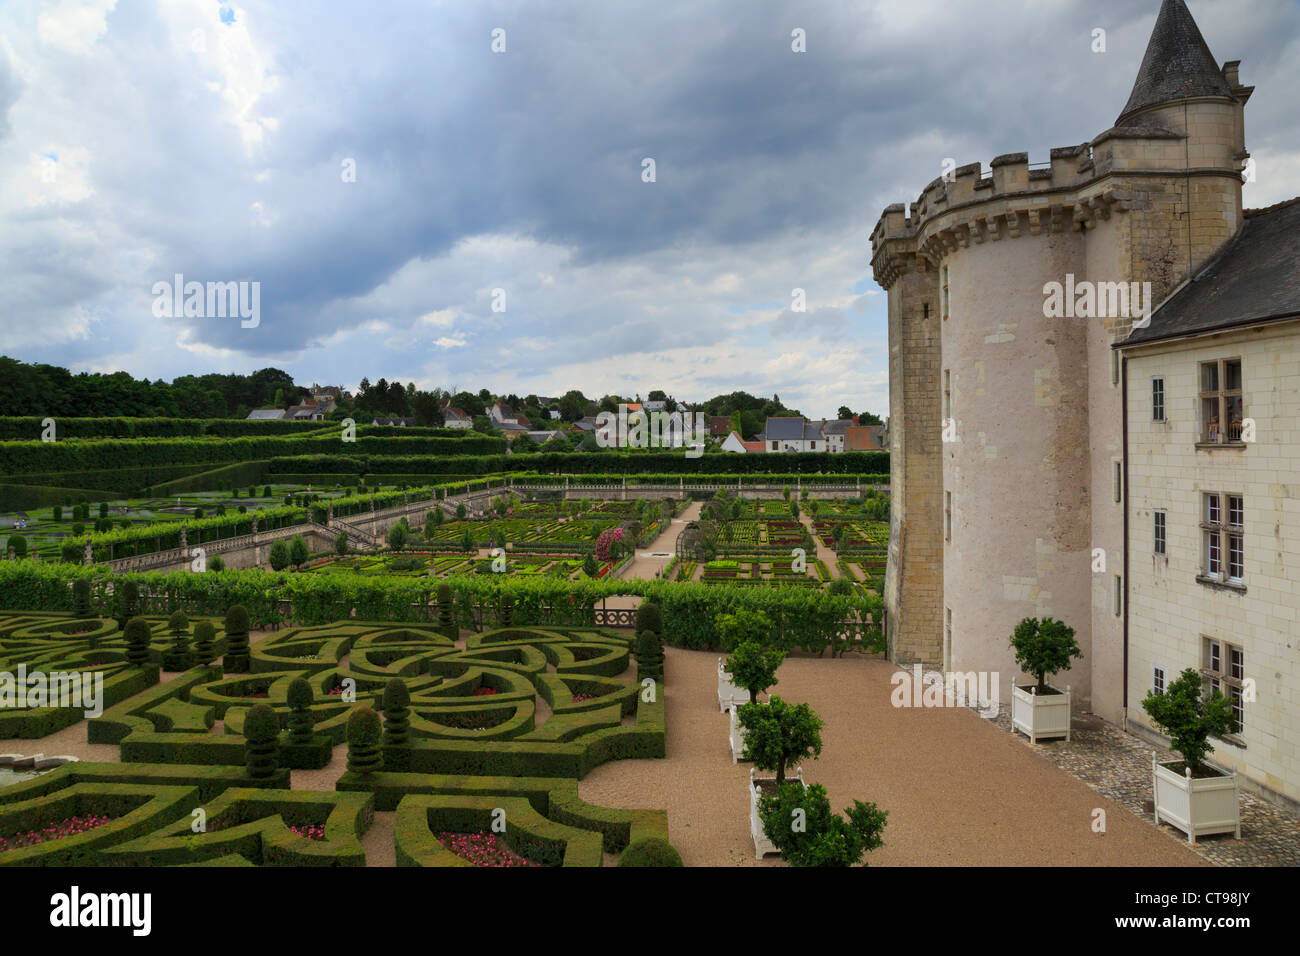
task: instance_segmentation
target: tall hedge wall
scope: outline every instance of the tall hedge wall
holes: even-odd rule
[[[449,456],[480,455],[493,460],[504,459],[505,440],[482,435],[470,437],[357,437],[354,443],[343,443],[340,435],[222,438],[217,437],[61,440],[53,442],[33,441],[0,442],[0,473],[13,476],[35,472],[80,471],[198,463],[222,464],[287,456],[324,454],[344,450],[361,455],[412,456]],[[459,469],[470,473],[476,469]]]
[[[435,458],[367,455],[359,443],[346,451],[309,457],[281,457],[271,463],[269,473],[311,474],[320,473],[342,474],[397,473],[413,475],[482,475],[507,472],[533,471],[545,474],[592,474],[660,473],[673,475],[703,473],[738,475],[779,471],[793,475],[828,474],[887,474],[890,469],[888,452],[796,453],[765,455],[713,455],[691,459],[680,453],[646,453],[626,454],[606,452],[511,455],[484,454],[466,458],[452,453]]]

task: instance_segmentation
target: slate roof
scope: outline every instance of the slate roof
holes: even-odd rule
[[[282,409],[256,409],[249,412],[245,420],[281,420],[285,418],[285,411]]]
[[[853,427],[855,423],[852,419],[825,420],[822,430],[822,434],[827,436],[834,435],[842,435],[846,434],[848,428]]]
[[[763,438],[766,441],[794,441],[819,440],[823,437],[822,432],[823,421],[811,422],[799,417],[769,417]]]
[[[1262,210],[1247,210],[1244,226],[1229,248],[1154,313],[1147,327],[1135,330],[1119,348],[1274,320],[1300,317],[1300,197]]]
[[[1187,98],[1210,96],[1232,97],[1232,91],[1186,5],[1185,0],[1163,0],[1162,4],[1130,97],[1115,125],[1120,125],[1132,114],[1144,108]]]

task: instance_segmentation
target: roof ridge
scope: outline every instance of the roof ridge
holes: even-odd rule
[[[1274,212],[1281,209],[1300,203],[1300,195],[1291,199],[1278,202],[1266,207],[1243,209],[1243,217],[1248,219]]]

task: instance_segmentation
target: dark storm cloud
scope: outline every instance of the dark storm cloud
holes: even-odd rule
[[[26,186],[6,205],[0,345],[31,360],[108,361],[151,376],[280,362],[304,378],[354,383],[364,374],[444,385],[447,378],[506,391],[601,390],[640,365],[659,377],[641,387],[711,388],[740,380],[819,403],[816,383],[792,379],[790,332],[807,360],[850,405],[884,405],[885,388],[860,384],[883,370],[883,296],[866,297],[870,231],[884,204],[913,200],[951,156],[959,165],[1022,149],[1045,161],[1049,147],[1083,142],[1110,126],[1126,99],[1159,4],[1154,0],[951,2],[559,2],[387,3],[370,7],[250,3],[227,25],[216,3],[196,11],[118,3],[97,36],[30,3],[0,14],[0,29],[36,82],[22,85],[0,51],[0,112],[14,128],[0,151],[0,175],[20,183],[34,153],[58,145],[84,147],[87,194],[60,201]],[[1260,87],[1246,114],[1260,170],[1294,161],[1298,139],[1288,113],[1300,16],[1288,0],[1191,4],[1216,57],[1243,59],[1243,79]],[[262,283],[262,324],[253,331],[222,320],[156,321],[147,289],[178,272],[197,281],[247,279]],[[39,317],[49,330],[46,346],[8,325],[11,316]],[[1296,191],[1280,172],[1257,188],[1270,202]],[[808,313],[787,313],[793,287],[808,289]],[[490,312],[491,289],[508,291],[508,313]],[[817,366],[829,352],[848,353],[844,371]],[[507,53],[491,53],[491,30],[505,28]],[[1107,30],[1107,53],[1091,51],[1093,28]],[[808,53],[791,52],[793,29],[806,30]],[[657,182],[642,182],[642,158],[655,159]],[[356,182],[342,181],[344,162],[355,161]],[[684,342],[696,349],[656,362]]]

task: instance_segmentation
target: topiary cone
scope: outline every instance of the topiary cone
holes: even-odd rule
[[[438,615],[438,628],[441,633],[451,639],[456,640],[460,634],[454,617],[451,590],[449,584],[443,583],[438,586],[437,593]]]
[[[248,776],[254,779],[267,779],[273,776],[278,768],[279,736],[280,728],[278,716],[272,708],[264,704],[258,704],[251,708],[245,718],[244,727],[246,768]]]
[[[287,724],[290,734],[290,742],[297,744],[309,744],[313,739],[315,718],[311,710],[314,699],[314,693],[310,683],[303,677],[293,679],[287,689],[287,700],[290,710],[287,720]]]
[[[247,673],[251,671],[249,652],[249,615],[242,605],[234,605],[228,609],[225,619],[225,627],[227,642],[223,663],[225,673]]]
[[[358,705],[352,712],[348,719],[346,733],[348,746],[347,767],[348,771],[362,775],[368,775],[383,768],[383,758],[381,746],[382,724],[379,715],[368,706]]]
[[[183,671],[194,665],[194,657],[190,650],[188,630],[188,620],[185,614],[178,610],[171,615],[167,624],[172,635],[172,643],[170,647],[163,655],[163,669],[170,671]]]
[[[410,741],[409,718],[409,691],[404,681],[399,678],[392,678],[386,684],[382,699],[384,722],[383,745],[388,746],[406,746]]]
[[[126,622],[125,635],[127,645],[126,656],[128,662],[136,666],[143,666],[149,662],[149,646],[151,635],[150,626],[143,618],[135,617]]]
[[[196,662],[200,664],[209,664],[215,656],[215,627],[210,621],[200,621],[194,627],[194,651]]]
[[[637,665],[637,677],[638,681],[650,678],[657,680],[662,680],[664,675],[664,658],[662,641],[659,635],[649,630],[643,630],[637,636],[635,646],[635,653]]]

